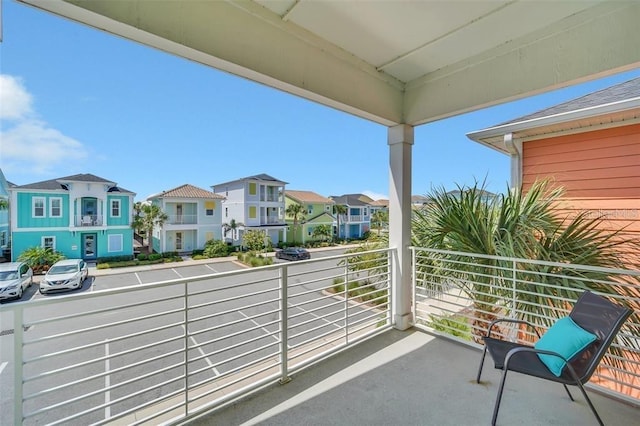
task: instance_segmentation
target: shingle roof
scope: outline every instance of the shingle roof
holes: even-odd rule
[[[224,199],[225,197],[210,191],[188,184],[185,184],[169,190],[167,190],[162,192],[158,194],[150,196],[149,199],[154,198],[190,198],[213,199]]]
[[[550,107],[491,127],[495,127],[550,116],[580,110],[586,108],[599,106],[640,97],[640,77],[615,85],[551,107]]]
[[[113,188],[117,188],[118,192],[134,193],[121,187],[117,187],[115,182],[102,178],[92,174],[77,174],[75,175],[67,176],[33,183],[24,185],[17,185],[13,188],[20,189],[30,189],[53,190],[66,189],[63,183],[74,182],[103,183],[109,185]]]
[[[380,199],[376,200],[371,203],[370,204],[374,206],[387,207],[388,207],[389,203],[389,200],[385,199]]]
[[[334,201],[329,198],[320,195],[316,193],[311,191],[289,190],[287,188],[285,195],[299,202],[304,203],[334,203]]]
[[[339,196],[330,196],[330,198],[334,200],[336,204],[342,204],[352,206],[363,206],[370,205],[374,202],[371,198],[363,194],[346,194]]]
[[[228,184],[232,182],[247,180],[255,180],[271,182],[280,182],[287,185],[287,182],[282,181],[271,176],[267,174],[261,173],[263,174],[259,174],[245,177],[212,185],[212,187],[217,187]]]

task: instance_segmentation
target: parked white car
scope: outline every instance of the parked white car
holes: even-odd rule
[[[88,276],[88,266],[84,260],[80,259],[65,259],[57,262],[48,270],[45,276],[40,283],[39,290],[41,294],[57,291],[78,289],[82,287],[84,281]]]
[[[33,271],[25,262],[10,262],[8,263],[0,263],[0,300],[15,299],[19,299],[22,297],[24,290],[32,284],[33,280]]]

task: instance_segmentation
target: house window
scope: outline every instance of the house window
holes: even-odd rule
[[[325,205],[325,211],[327,212],[331,212],[331,205]]]
[[[254,182],[250,182],[249,185],[249,195],[257,195],[257,184]]]
[[[44,217],[45,215],[45,198],[43,197],[34,197],[32,201],[32,216],[35,217]]]
[[[310,238],[313,234],[313,230],[314,232],[315,227],[309,227],[308,230],[308,236],[310,236]]]
[[[108,248],[107,247],[108,252],[122,252],[123,248],[123,235],[121,234],[112,234],[114,235],[109,235],[108,238],[107,242]]]
[[[43,248],[47,248],[55,251],[55,237],[51,236],[43,236],[41,240],[41,245]]]
[[[7,235],[6,231],[2,231],[1,233],[0,231],[0,246],[5,247],[7,243]]]
[[[49,216],[51,217],[55,217],[57,218],[62,217],[62,199],[60,198],[51,198],[50,201],[50,209]]]
[[[313,207],[312,205],[308,205],[307,208],[307,212],[308,214],[312,214],[313,212]]]
[[[225,207],[225,218],[228,217],[228,209],[229,208]]]
[[[206,216],[212,216],[214,215],[215,203],[214,201],[206,201],[205,204],[205,212]]]
[[[249,215],[248,215],[250,219],[255,219],[257,216],[257,211],[256,206],[249,206]]]
[[[111,216],[114,217],[120,217],[121,206],[120,201],[121,200],[111,200]]]

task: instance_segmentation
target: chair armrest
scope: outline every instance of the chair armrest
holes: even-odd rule
[[[524,324],[532,328],[536,334],[539,339],[540,335],[534,324],[531,323],[523,320],[511,319],[505,318],[501,318],[492,321],[487,328],[487,337],[491,337],[491,335],[492,327],[497,324],[502,322],[513,323]]]
[[[568,369],[570,374],[577,383],[579,379],[573,367],[569,362],[569,360],[565,358],[561,355],[555,352],[551,351],[537,349],[533,347],[517,347],[508,351],[505,357],[504,364],[503,368],[505,371],[509,369],[508,366],[510,361],[512,357],[516,356],[520,353],[527,352],[532,352],[541,355],[548,355],[557,357],[563,360],[565,364]]]

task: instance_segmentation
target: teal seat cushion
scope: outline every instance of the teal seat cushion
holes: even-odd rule
[[[597,339],[597,336],[585,330],[578,325],[569,317],[565,317],[556,321],[552,327],[540,338],[534,346],[537,349],[555,352],[569,360]],[[540,359],[555,376],[559,377],[565,365],[565,361],[561,358],[551,355],[538,354]]]

